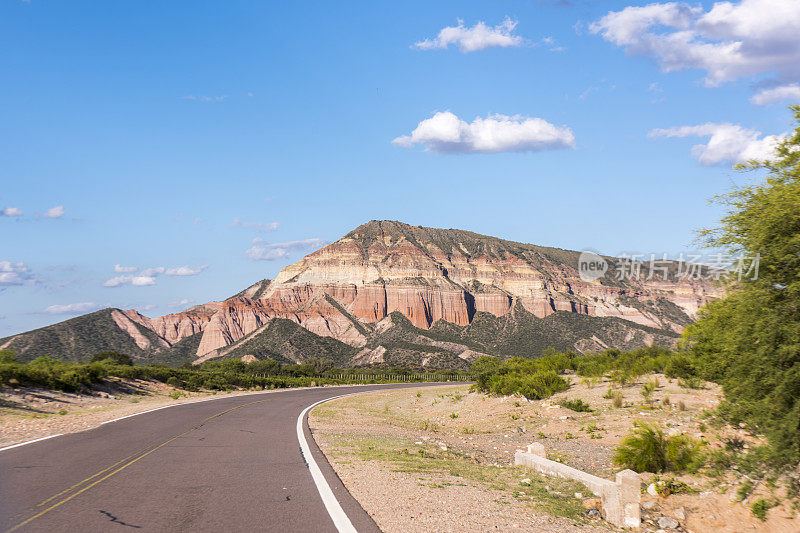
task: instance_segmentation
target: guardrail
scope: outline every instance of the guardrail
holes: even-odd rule
[[[541,473],[552,476],[573,479],[583,484],[590,490],[601,498],[601,514],[605,520],[619,527],[632,528],[638,528],[641,524],[641,515],[640,504],[641,500],[640,481],[640,476],[634,471],[627,469],[617,473],[615,481],[604,479],[546,458],[545,447],[540,443],[533,443],[527,447],[527,452],[515,452],[515,464],[527,466]]]

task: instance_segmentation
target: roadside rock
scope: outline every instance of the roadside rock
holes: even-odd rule
[[[657,522],[660,529],[674,529],[679,526],[679,522],[673,518],[665,517],[660,517]]]

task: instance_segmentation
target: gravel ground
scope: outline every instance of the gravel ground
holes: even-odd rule
[[[497,400],[467,392],[464,386],[447,386],[411,391],[384,391],[345,398],[324,404],[312,411],[310,422],[315,439],[346,486],[383,530],[389,532],[429,531],[446,532],[499,531],[562,532],[609,531],[602,521],[588,519],[579,499],[557,492],[558,479],[545,482],[546,493],[541,492],[533,500],[541,499],[542,494],[556,500],[567,499],[578,512],[578,516],[567,518],[552,516],[522,493],[532,491],[516,480],[513,492],[504,487],[500,478],[515,469],[508,466],[515,450],[529,439],[516,433],[517,422],[507,418],[497,423],[485,414],[494,410]],[[451,450],[454,456],[489,471],[479,479],[436,468],[427,470],[424,464],[404,463],[388,460],[365,460],[362,455],[365,448],[378,454],[407,445],[410,457],[417,458],[417,450]],[[361,446],[361,453],[352,447],[351,440],[367,438],[374,439]],[[383,438],[404,443],[382,447]]]
[[[721,448],[726,437],[739,437],[752,446],[759,442],[737,428],[712,428],[706,410],[715,408],[722,396],[720,388],[710,383],[701,389],[685,389],[676,382],[654,374],[622,388],[623,406],[615,409],[611,400],[604,397],[612,385],[606,382],[588,383],[573,376],[571,388],[544,401],[530,401],[516,397],[494,397],[468,392],[468,386],[444,386],[431,389],[375,392],[329,402],[314,409],[310,421],[315,438],[350,491],[385,531],[489,531],[521,529],[527,531],[576,531],[599,526],[596,521],[581,525],[580,520],[549,517],[529,503],[503,497],[490,483],[475,483],[441,472],[421,474],[397,463],[397,456],[370,456],[344,437],[371,435],[403,439],[412,455],[417,448],[445,448],[483,465],[497,465],[511,470],[514,452],[535,441],[544,444],[551,458],[611,480],[620,468],[612,464],[613,452],[636,420],[657,424],[668,434],[686,434],[706,441],[708,449]],[[675,518],[679,523],[677,531],[718,532],[763,531],[786,533],[800,531],[800,513],[785,500],[781,491],[761,484],[745,502],[734,502],[731,497],[743,479],[733,472],[719,479],[697,475],[675,475],[695,492],[664,497],[643,494],[643,530],[656,531],[659,517]],[[782,503],[769,511],[766,523],[752,515],[749,506],[759,497],[783,499]],[[590,405],[594,412],[576,412],[557,405],[563,399],[581,399]],[[654,378],[659,382],[650,403],[641,395],[642,383]],[[642,474],[643,480],[649,483],[653,474]]]

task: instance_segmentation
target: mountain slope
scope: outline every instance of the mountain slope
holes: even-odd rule
[[[698,308],[722,292],[706,280],[675,280],[676,262],[668,265],[673,281],[647,280],[647,263],[643,264],[641,279],[619,279],[613,258],[606,276],[590,283],[581,279],[577,270],[579,252],[515,242],[462,230],[428,228],[391,221],[372,221],[283,269],[274,280],[261,280],[222,302],[213,302],[171,315],[150,319],[134,311],[107,310],[0,341],[21,352],[25,358],[46,352],[75,359],[99,347],[124,351],[144,360],[163,358],[172,362],[247,355],[302,360],[326,350],[338,361],[458,366],[481,354],[537,356],[548,346],[588,352],[609,347],[629,348],[651,344],[673,345],[679,332],[694,320]],[[291,329],[284,320],[302,327]]]

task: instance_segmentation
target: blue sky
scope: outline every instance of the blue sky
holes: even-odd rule
[[[56,322],[97,307],[137,308],[151,317],[229,296],[371,219],[394,219],[426,226],[462,228],[515,240],[572,249],[675,254],[692,248],[693,231],[718,219],[721,212],[706,200],[748,179],[730,166],[746,154],[760,154],[792,127],[786,105],[798,100],[800,12],[794,0],[747,0],[728,3],[656,4],[582,1],[414,2],[29,2],[5,1],[0,7],[0,106],[0,336]],[[781,16],[752,17],[773,8],[785,10]],[[692,33],[689,42],[670,39],[682,31]]]

